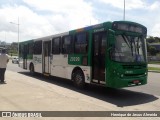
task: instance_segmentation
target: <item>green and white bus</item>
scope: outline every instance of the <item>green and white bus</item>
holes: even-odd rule
[[[28,69],[32,74],[36,72],[41,73],[48,76],[54,76],[72,80],[77,87],[82,88],[87,84],[96,84],[103,85],[107,87],[116,88],[120,88],[132,86],[137,86],[147,84],[147,61],[146,42],[147,28],[140,24],[134,22],[124,21],[116,21],[112,22],[107,22],[78,29],[63,33],[40,38],[22,42],[19,45],[19,59],[20,57],[19,66],[24,69]]]

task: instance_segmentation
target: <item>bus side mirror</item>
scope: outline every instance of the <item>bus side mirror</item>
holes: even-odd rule
[[[108,35],[109,47],[113,47],[115,44],[115,31],[114,31],[110,29],[108,31]]]

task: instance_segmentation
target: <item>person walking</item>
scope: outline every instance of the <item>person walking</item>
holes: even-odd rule
[[[4,49],[2,49],[2,51],[0,55],[0,82],[1,84],[5,83],[4,78],[5,80],[5,73],[7,65],[8,61],[9,63],[9,58],[7,54],[6,56],[6,50]]]

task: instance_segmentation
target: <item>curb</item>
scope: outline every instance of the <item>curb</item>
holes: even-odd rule
[[[151,72],[160,73],[160,71],[156,71],[150,70],[147,72]]]

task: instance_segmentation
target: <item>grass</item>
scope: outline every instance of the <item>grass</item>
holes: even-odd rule
[[[159,64],[160,66],[160,61],[152,61],[148,62],[148,64]]]
[[[148,67],[148,70],[151,71],[155,71],[160,72],[160,68],[154,67]]]

